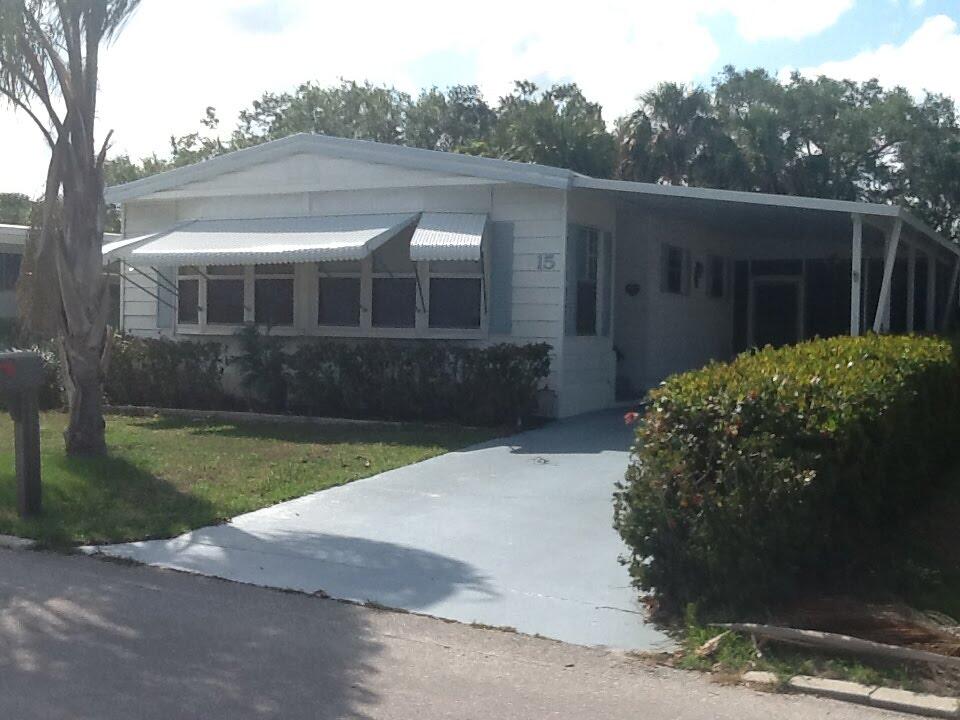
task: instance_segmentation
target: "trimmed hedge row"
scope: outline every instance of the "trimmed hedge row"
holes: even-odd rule
[[[288,359],[290,373],[288,405],[294,412],[359,417],[430,420],[453,419],[469,424],[490,425],[512,423],[535,412],[538,388],[549,372],[549,346],[545,344],[518,345],[500,344],[480,349],[435,342],[408,345],[379,341],[350,344],[320,341],[302,345]]]
[[[237,403],[231,401],[223,389],[223,350],[221,344],[206,342],[176,342],[164,339],[141,338],[117,334],[112,340],[107,374],[104,380],[104,393],[108,402],[117,405],[143,405],[161,407],[195,409],[236,409]]]
[[[197,409],[236,409],[240,401],[224,392],[223,367],[235,365],[246,393],[245,404],[253,409],[313,415],[396,420],[452,420],[479,425],[512,423],[535,412],[538,388],[550,372],[549,345],[541,344],[519,346],[504,344],[483,348],[471,348],[440,342],[405,343],[377,340],[352,343],[321,339],[303,341],[293,352],[285,351],[279,338],[261,335],[255,329],[240,331],[240,354],[226,359],[220,344],[203,342],[175,342],[163,339],[116,337],[104,390],[109,403]]]
[[[960,459],[960,375],[951,344],[935,337],[872,336],[818,340],[780,349],[769,348],[671,378],[651,394],[649,407],[640,423],[629,469],[615,496],[615,525],[630,548],[629,567],[638,587],[653,591],[663,611],[678,612],[688,603],[739,614],[817,591],[850,591],[870,578],[882,564],[877,548],[895,532],[904,512],[929,496],[946,467]]]

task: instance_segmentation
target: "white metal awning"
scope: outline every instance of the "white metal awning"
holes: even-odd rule
[[[411,240],[410,255],[412,261],[479,261],[481,257],[481,242],[487,219],[487,214],[433,213],[423,213]]]
[[[364,259],[384,243],[411,225],[417,218],[417,214],[380,214],[374,215],[208,220],[191,221],[159,233],[106,244],[103,249],[104,263],[119,259],[136,266],[207,265],[237,265],[329,261],[352,261]]]

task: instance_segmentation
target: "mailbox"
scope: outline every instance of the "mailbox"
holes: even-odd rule
[[[41,477],[38,391],[43,381],[43,362],[41,356],[34,352],[1,352],[0,357],[0,388],[15,426],[15,462],[17,481],[18,509],[22,518],[37,514],[41,511]]]

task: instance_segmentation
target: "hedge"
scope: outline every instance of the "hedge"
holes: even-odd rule
[[[653,592],[660,608],[668,613],[681,611],[689,603],[737,615],[817,592],[846,592],[861,589],[884,564],[878,549],[896,533],[904,513],[931,494],[946,467],[960,459],[960,375],[950,342],[931,337],[872,336],[818,340],[779,349],[770,348],[670,378],[650,395],[649,406],[639,424],[631,464],[615,495],[615,525],[630,549],[628,564],[638,587]]]
[[[237,403],[231,401],[223,389],[223,349],[218,343],[204,342],[177,342],[166,339],[142,338],[125,335],[115,335],[112,340],[107,373],[104,379],[104,393],[108,402],[117,405],[142,405],[175,408],[198,409],[236,409]]]
[[[457,421],[475,425],[511,424],[535,412],[539,387],[550,372],[549,346],[545,344],[519,345],[501,344],[479,349],[440,341],[403,342],[380,340],[349,342],[325,339],[303,340],[292,353],[285,351],[279,338],[260,334],[254,329],[245,329],[239,334],[240,354],[226,358],[220,344],[118,336],[114,340],[104,388],[107,400],[113,404],[199,409],[236,409],[241,402],[224,391],[223,372],[226,365],[236,366],[246,396],[243,401],[250,409],[323,416],[399,420]]]
[[[538,388],[550,372],[549,346],[545,344],[516,345],[500,344],[484,348],[471,348],[443,342],[426,342],[407,344],[379,340],[353,344],[324,340],[305,343],[290,356],[289,406],[294,412],[351,417],[372,417],[396,420],[457,420],[468,424],[483,425],[509,424],[535,413]]]

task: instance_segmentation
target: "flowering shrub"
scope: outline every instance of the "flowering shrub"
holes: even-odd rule
[[[857,588],[883,563],[875,554],[880,540],[895,531],[904,511],[928,497],[946,466],[960,459],[960,378],[950,343],[935,338],[868,336],[814,341],[780,349],[767,349],[671,378],[651,394],[648,409],[639,423],[631,464],[615,496],[615,525],[630,548],[630,570],[640,588],[654,591],[662,609],[675,612],[691,602],[741,612],[821,589],[839,591]]]

